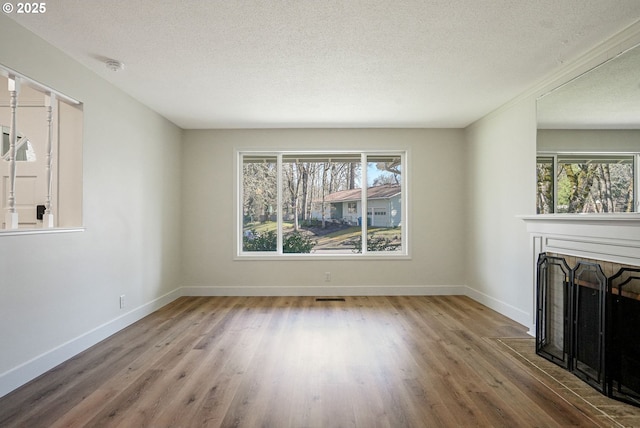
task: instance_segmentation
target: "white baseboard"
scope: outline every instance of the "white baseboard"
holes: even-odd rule
[[[264,286],[194,286],[182,287],[182,295],[187,296],[371,296],[442,295],[464,295],[529,328],[529,334],[535,331],[530,322],[532,315],[507,303],[487,295],[467,286],[461,285],[447,285],[443,286],[308,286],[304,287]]]
[[[71,340],[26,362],[0,375],[0,397],[5,395],[76,355],[166,305],[182,295],[179,288],[128,312]]]
[[[478,291],[470,287],[466,287],[465,295],[495,311],[521,324],[529,329],[529,333],[530,335],[532,330],[531,321],[531,314],[515,307],[507,303],[495,298]]]
[[[283,286],[194,286],[182,287],[182,295],[187,296],[365,296],[438,295],[464,295],[466,286],[456,286],[446,285],[444,286],[293,286],[289,287]]]

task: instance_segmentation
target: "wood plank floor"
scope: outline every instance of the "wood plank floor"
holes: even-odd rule
[[[0,427],[393,427],[524,427],[613,426],[586,406],[563,399],[523,367],[523,363],[496,345],[495,337],[527,337],[524,327],[463,296],[413,296],[409,297],[347,297],[344,302],[319,302],[311,297],[185,297],[179,299],[10,394],[0,399]]]

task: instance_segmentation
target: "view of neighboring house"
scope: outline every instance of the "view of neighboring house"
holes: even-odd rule
[[[367,188],[367,225],[377,227],[397,227],[401,225],[401,185],[389,184]],[[332,193],[325,197],[325,219],[342,222],[352,225],[358,225],[363,220],[362,210],[361,189],[351,189]],[[319,206],[312,211],[312,218],[320,220],[322,217],[322,212]]]

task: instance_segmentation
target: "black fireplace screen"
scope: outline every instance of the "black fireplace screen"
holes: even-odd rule
[[[573,338],[572,361],[571,367],[576,375],[599,390],[604,392],[605,386],[605,331],[606,289],[607,280],[599,264],[584,262],[579,262],[572,272],[573,314]]]
[[[545,255],[538,260],[538,268],[537,316],[536,331],[536,352],[544,357],[565,368],[569,367],[570,334],[569,289],[570,270],[564,258]]]
[[[609,345],[608,350],[607,366],[609,379],[608,388],[608,395],[640,407],[640,342],[638,338],[638,329],[640,325],[640,269],[624,268],[609,279],[609,311],[607,335]]]
[[[570,371],[598,390],[613,398],[640,406],[640,341],[636,338],[640,327],[640,269],[623,267],[612,277],[607,278],[598,263],[580,261],[570,270],[565,258],[541,253],[537,265],[537,296],[536,353]]]

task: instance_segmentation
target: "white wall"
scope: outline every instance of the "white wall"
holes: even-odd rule
[[[535,168],[536,146],[536,123],[535,98],[530,98],[486,117],[475,123],[467,129],[470,175],[468,186],[468,198],[470,202],[468,213],[470,237],[467,255],[468,262],[467,283],[472,290],[471,296],[492,308],[531,328],[533,324],[533,263],[530,251],[529,237],[524,223],[517,215],[535,214],[535,201],[536,177]]]
[[[610,152],[614,151],[627,152],[638,152],[640,149],[640,130],[538,130],[537,151],[558,151],[599,152]]]
[[[465,197],[466,174],[464,133],[460,130],[412,130],[368,129],[290,130],[255,130],[185,131],[183,162],[183,217],[185,225],[183,244],[184,285],[188,292],[218,294],[228,293],[335,294],[410,292],[459,291],[464,282],[465,221],[467,208]],[[278,260],[260,261],[234,260],[235,249],[234,150],[247,148],[348,150],[353,149],[408,149],[410,238],[411,260],[352,261],[328,260]],[[326,271],[331,272],[332,283],[324,283]]]
[[[524,222],[516,216],[535,214],[536,173],[535,168],[536,150],[575,150],[574,137],[560,141],[561,132],[541,131],[542,140],[537,144],[536,98],[565,83],[640,42],[640,23],[636,23],[569,64],[543,79],[528,91],[467,128],[466,135],[469,146],[469,222],[470,240],[467,253],[468,267],[466,275],[471,297],[533,329],[534,325],[534,265],[536,256]],[[618,132],[616,146],[622,148],[636,145],[633,133]],[[589,150],[596,150],[603,146],[596,133],[591,133],[587,144]]]
[[[21,236],[0,236],[0,396],[36,375],[87,347],[173,297],[180,281],[180,204],[181,130],[120,91],[4,16],[0,16],[0,63],[72,97],[84,102],[84,232]],[[119,309],[120,294],[126,294],[127,309]]]

